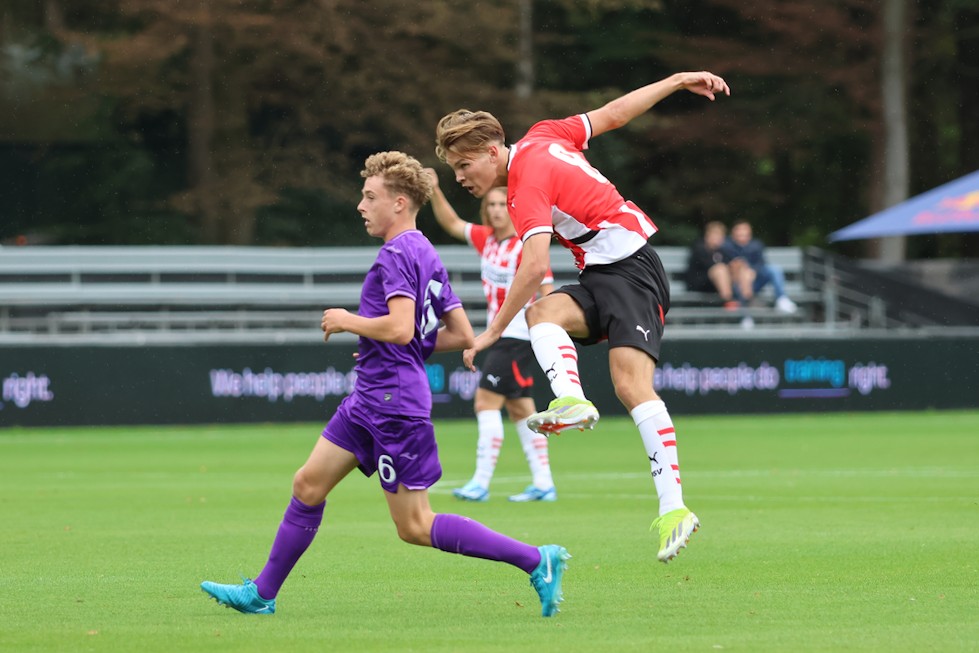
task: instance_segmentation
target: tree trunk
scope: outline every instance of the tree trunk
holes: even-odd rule
[[[960,147],[962,170],[965,173],[979,169],[979,66],[979,9],[973,8],[958,10],[953,21],[955,34],[959,35],[957,41],[956,64],[959,81],[957,85],[960,99],[959,106],[961,133]]]
[[[188,110],[188,139],[190,184],[200,216],[201,240],[206,243],[218,243],[220,235],[220,218],[216,194],[213,149],[215,126],[215,114],[213,92],[214,55],[212,29],[206,13],[205,17],[195,26],[193,46],[190,103]]]
[[[530,98],[535,84],[533,53],[533,0],[519,0],[519,32],[518,37],[519,43],[517,69],[517,79],[515,91],[518,100],[526,100]]]
[[[220,186],[215,192],[221,214],[219,236],[221,244],[246,245],[253,244],[255,229],[255,208],[262,203],[263,190],[256,180],[257,152],[251,144],[248,129],[247,87],[246,80],[238,71],[222,75],[220,88],[214,95],[221,121],[217,126],[214,137],[216,146],[220,152],[215,161],[217,169],[216,181]]]
[[[962,7],[956,13],[953,21],[954,33],[958,35],[956,54],[957,87],[959,94],[959,122],[961,133],[959,144],[960,150],[960,167],[963,174],[979,170],[979,113],[979,44],[979,8],[968,8]],[[979,257],[979,234],[964,234],[961,243],[963,257]]]
[[[44,9],[44,20],[46,29],[52,32],[56,32],[64,28],[64,17],[59,0],[45,0],[43,7]]]
[[[884,127],[883,170],[883,208],[888,208],[907,199],[909,191],[909,156],[906,89],[907,85],[904,51],[907,26],[907,0],[885,0],[882,9],[883,27],[882,80],[882,95]],[[882,261],[896,263],[904,260],[906,252],[906,237],[893,237],[882,239],[878,256]]]

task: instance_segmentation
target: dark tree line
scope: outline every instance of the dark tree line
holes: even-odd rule
[[[917,193],[979,167],[979,8],[968,0],[511,0],[416,2],[383,0],[9,0],[0,11],[0,242],[25,233],[33,243],[221,243],[301,246],[368,243],[356,214],[362,159],[378,149],[404,149],[433,166],[432,133],[439,116],[458,107],[485,108],[500,116],[513,140],[537,119],[589,110],[617,95],[681,69],[709,69],[726,77],[735,94],[711,104],[692,96],[675,96],[624,128],[596,139],[588,155],[629,196],[651,213],[662,229],[659,242],[684,245],[708,219],[752,218],[757,232],[772,244],[824,244],[825,234],[882,208],[886,202],[888,137],[882,84],[886,47],[883,7],[896,2],[905,8],[900,71],[906,92],[907,192]],[[974,238],[924,237],[909,241],[911,255],[976,255]],[[444,185],[462,213],[475,214],[476,201],[455,190],[444,169]],[[862,244],[843,247],[860,255]]]

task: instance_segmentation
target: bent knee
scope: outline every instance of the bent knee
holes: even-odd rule
[[[566,293],[555,292],[527,306],[525,315],[529,326],[533,327],[542,323],[551,323],[556,324],[570,334],[575,335],[587,334],[587,327],[583,310],[576,300]]]
[[[637,406],[645,402],[660,399],[654,389],[652,380],[653,370],[649,370],[649,373],[636,371],[626,373],[618,371],[613,372],[612,379],[615,393],[620,402],[630,411]]]
[[[293,480],[293,495],[302,502],[308,505],[317,505],[325,500],[327,492],[310,478],[303,467],[296,471]]]
[[[483,388],[479,388],[474,399],[474,412],[477,414],[487,411],[498,411],[502,409],[506,401],[503,395],[487,390]]]
[[[657,393],[652,389],[641,391],[637,391],[634,389],[622,389],[616,388],[616,395],[620,402],[626,409],[630,411],[640,404],[650,401],[655,401],[660,399]]]
[[[531,416],[537,411],[536,406],[531,398],[520,398],[516,399],[508,399],[505,405],[508,415],[511,421],[518,422]]]
[[[547,321],[544,317],[544,312],[541,311],[539,302],[536,302],[525,308],[525,317],[529,326],[532,326],[541,322]]]

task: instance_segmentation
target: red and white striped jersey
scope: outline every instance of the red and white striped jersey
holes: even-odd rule
[[[628,257],[642,247],[657,230],[655,224],[633,203],[624,199],[612,183],[588,162],[583,154],[591,134],[591,125],[585,113],[560,120],[547,120],[535,124],[521,140],[511,147],[508,165],[508,209],[517,232],[522,241],[537,233],[554,233],[560,243],[573,252],[578,267],[611,263]]]
[[[487,324],[492,322],[504,301],[511,286],[522,254],[522,241],[516,237],[507,238],[501,241],[497,240],[491,227],[469,223],[465,229],[465,237],[481,256],[481,275],[482,285],[487,302]],[[529,341],[529,330],[526,320],[524,307],[504,330],[502,337],[516,338]],[[553,283],[553,275],[548,270],[548,274],[542,283],[547,284]],[[533,302],[533,297],[527,305]]]

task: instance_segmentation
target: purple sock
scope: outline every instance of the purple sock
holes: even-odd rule
[[[254,581],[261,597],[269,600],[275,598],[279,590],[296,563],[310,545],[318,530],[324,512],[325,502],[315,506],[308,506],[297,499],[293,497],[284,515],[273,544],[265,567]]]
[[[434,519],[431,531],[432,546],[447,552],[485,559],[506,562],[515,566],[530,574],[540,563],[541,557],[538,548],[493,531],[476,521],[454,514],[437,514]]]

